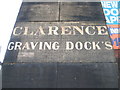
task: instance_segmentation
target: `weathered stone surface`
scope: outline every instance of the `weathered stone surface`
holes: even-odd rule
[[[110,63],[60,63],[58,68],[58,87],[63,88],[76,88],[74,87],[83,88],[117,88],[118,86],[118,82],[116,82],[118,78],[117,77],[117,69],[116,64]]]
[[[10,64],[6,65],[8,64],[3,65],[3,71],[2,73],[3,77],[2,77],[3,79],[2,84],[3,82],[2,87],[5,88],[40,88],[38,87],[43,88],[55,88],[57,83],[56,82],[57,77],[56,72],[56,64],[54,63],[20,63],[22,64],[18,63],[16,64]]]
[[[33,2],[29,3],[23,3],[20,10],[17,21],[57,21],[58,20],[59,12],[59,8],[58,3],[52,2],[51,3],[45,2],[47,3],[41,2],[37,3]]]
[[[101,6],[100,2],[67,2],[65,3],[64,1],[62,4],[61,2],[60,11],[60,20],[63,21],[103,21],[105,20],[104,15],[102,10],[102,6]]]
[[[10,51],[7,53],[7,57],[5,59],[6,62],[15,62],[13,61],[20,62],[115,62],[115,58],[113,52],[113,50],[108,50],[105,48],[110,48],[106,46],[105,43],[108,42],[110,43],[109,36],[107,35],[98,35],[98,30],[97,26],[99,25],[104,26],[103,22],[99,23],[101,22],[20,22],[16,24],[16,27],[22,27],[23,29],[16,29],[18,30],[14,33],[18,34],[21,33],[20,35],[12,35],[10,43],[11,42],[22,42],[23,45],[21,47],[27,42],[29,43],[29,49],[20,50],[16,50]],[[61,35],[61,26],[79,26],[77,27],[83,26],[84,28],[84,33],[82,36],[77,30],[75,35],[71,34],[72,35]],[[30,42],[34,42],[34,45],[36,42],[53,42],[51,43],[58,42],[59,44],[59,49],[55,50],[53,48],[49,49],[48,48],[44,49],[39,49],[39,43],[38,44],[35,49],[31,49],[32,46],[31,46]],[[48,27],[49,26],[56,26],[59,28],[57,32],[58,35],[48,35],[49,32]],[[38,30],[41,25],[44,29],[45,35],[30,35],[30,32]],[[87,33],[85,28],[92,25],[97,27],[94,29],[90,28],[89,32],[93,33],[93,31],[97,34],[93,35],[90,35]],[[74,44],[74,48],[70,50],[67,50],[66,48],[67,46],[66,42],[70,42],[69,41],[73,43]],[[29,31],[27,35],[23,35],[24,32],[24,27],[28,27],[29,29]],[[76,42],[80,42],[83,43],[77,46],[76,47]],[[88,42],[91,43],[85,46],[85,42]],[[91,49],[89,50],[84,47],[91,47]],[[95,43],[99,43],[97,46],[97,47],[93,44]],[[102,32],[107,32],[107,27],[106,29]],[[81,46],[81,50],[76,48],[80,48]],[[16,46],[12,44],[11,46],[15,46],[14,47]],[[69,30],[73,31],[72,29]],[[71,47],[71,46],[72,45],[68,46]],[[95,50],[94,48],[95,46]]]
[[[108,63],[19,63],[15,64],[4,64],[3,67],[3,86],[1,87],[6,88],[117,88],[118,86],[117,78],[117,71],[116,64]]]
[[[41,21],[39,22],[44,21],[53,21],[51,22],[56,21],[104,21],[105,19],[103,14],[102,9],[100,2],[61,2],[57,3],[53,2],[32,2],[26,3],[24,2],[21,7],[20,13],[19,13],[17,21]]]
[[[17,31],[14,35],[12,34],[10,42],[16,43],[17,42],[22,42],[23,44],[27,43],[33,42],[34,46],[36,42],[59,42],[60,48],[56,50],[51,49],[39,50],[39,44],[35,49],[13,50],[7,50],[7,51],[3,65],[3,70],[2,72],[3,78],[2,82],[3,88],[66,88],[64,87],[71,88],[118,88],[118,75],[117,66],[113,52],[113,50],[109,50],[111,45],[109,35],[98,35],[98,31],[97,26],[105,26],[105,21],[100,3],[59,3],[41,3],[43,2],[36,3],[30,2],[32,3],[23,3],[16,23],[15,28],[17,27]],[[69,26],[73,28],[72,26],[76,26],[80,27],[82,24],[84,31],[83,29],[84,36],[78,32],[73,35],[61,35],[61,26]],[[86,51],[86,45],[80,46],[85,47],[80,50],[76,50],[76,48],[69,50],[65,50],[65,45],[68,40],[74,43],[78,42],[78,41],[82,43],[89,42],[87,48],[91,49]],[[48,35],[49,30],[49,26],[55,26],[59,29],[56,33],[60,35]],[[40,26],[42,26],[45,32],[45,36],[38,33],[35,35],[30,35],[30,33],[39,30]],[[98,49],[93,49],[93,42],[99,42],[100,50],[94,45]],[[85,28],[89,26],[91,27],[88,32],[93,34],[95,30],[96,35],[89,35],[85,29]],[[101,33],[107,32],[107,29],[102,28]],[[64,32],[68,34],[71,28]],[[107,42],[107,47],[105,44],[106,40],[109,44]],[[95,29],[92,28],[91,26],[95,26]],[[13,43],[10,47],[14,47]],[[29,46],[28,44],[25,46]],[[71,22],[64,22],[69,21]],[[23,31],[26,30],[26,32]]]

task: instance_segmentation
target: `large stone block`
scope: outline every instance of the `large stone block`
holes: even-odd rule
[[[100,2],[88,3],[79,2],[75,3],[62,2],[50,2],[52,3],[44,2],[32,2],[28,3],[23,3],[15,26],[10,40],[3,65],[2,73],[3,77],[2,84],[3,88],[118,88],[118,73],[117,66],[109,36],[101,6]]]
[[[58,87],[61,88],[77,88],[75,87],[80,88],[118,88],[118,79],[117,74],[118,76],[116,64],[110,63],[59,63],[58,66]]]
[[[102,7],[100,3],[101,2],[67,2],[65,3],[64,1],[62,4],[61,2],[60,9],[60,20],[63,21],[104,21],[105,19],[103,12]]]
[[[3,70],[2,74],[3,76],[2,87],[5,88],[117,88],[118,86],[117,82],[118,84],[117,69],[116,64],[110,63],[13,63],[9,64],[4,64],[3,66]]]
[[[39,22],[44,21],[53,21],[51,22],[56,21],[105,21],[105,20],[100,2],[24,2],[21,7],[20,12],[18,16],[17,22],[18,21],[32,21],[30,22],[38,21],[36,22],[41,21]]]
[[[5,60],[7,62],[115,62],[115,59],[110,41],[108,33],[107,28],[103,22],[17,22],[16,25],[12,35],[11,40],[8,46],[9,50],[7,52]],[[19,49],[19,43],[22,44]],[[55,28],[56,30],[57,31],[53,32]],[[47,43],[47,47],[45,43],[45,41]],[[53,29],[52,33],[51,30],[51,29]],[[42,30],[42,34],[41,31],[39,30]],[[35,48],[32,47],[35,46]],[[41,29],[40,28],[41,25]],[[57,45],[56,43],[57,41]]]
[[[56,73],[56,66],[58,66],[54,63],[19,63],[15,64],[15,63],[13,64],[5,64],[3,65],[2,76],[3,76],[2,79],[3,77],[2,84],[2,88],[55,88],[57,83],[56,82],[57,77],[55,76],[57,76]]]
[[[47,1],[46,3],[44,2],[34,3],[36,2],[33,2],[29,3],[23,3],[20,10],[17,21],[58,21],[59,17],[58,19],[59,13],[59,6],[57,2],[56,3],[54,2],[48,3]]]

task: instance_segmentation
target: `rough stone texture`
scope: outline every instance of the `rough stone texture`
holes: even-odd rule
[[[37,30],[40,27],[38,26],[42,26],[46,35],[26,35],[20,34],[22,35],[16,36],[12,35],[11,40],[15,42],[19,42],[20,41],[24,44],[26,43],[24,42],[29,42],[29,47],[31,47],[30,42],[35,42],[33,43],[40,42],[59,42],[59,44],[60,48],[57,50],[50,49],[52,50],[50,50],[46,48],[46,50],[39,50],[39,43],[37,46],[34,50],[19,50],[15,51],[15,50],[9,52],[8,55],[12,56],[11,54],[13,54],[13,57],[11,57],[11,59],[8,57],[5,58],[6,62],[10,62],[8,61],[9,59],[11,63],[12,62],[16,60],[16,62],[115,62],[115,58],[113,52],[113,50],[106,50],[105,42],[108,41],[110,42],[108,35],[98,35],[97,30],[98,29],[95,29],[96,33],[95,35],[89,35],[84,32],[84,35],[79,34],[81,33],[76,32],[76,35],[61,35],[61,27],[59,26],[76,26],[81,27],[79,26],[83,25],[87,27],[90,23],[91,26],[93,22],[76,22],[72,23],[72,22],[67,23],[63,22],[31,22],[33,23],[27,22],[16,23],[16,27],[28,27],[30,32]],[[101,50],[96,49],[96,50],[93,49],[93,45],[91,43],[91,50],[87,50],[84,48],[80,50],[75,49],[75,45],[73,50],[66,50],[66,42],[67,42],[70,41],[74,43],[74,44],[79,41],[83,43],[87,41],[92,42],[100,42],[99,45],[101,49]],[[49,30],[48,31],[48,26],[57,26],[59,27],[58,34],[60,35],[47,35]],[[99,22],[96,22],[92,25],[106,25]],[[19,33],[20,29],[18,29],[16,33]],[[93,30],[92,28],[91,31]],[[23,29],[22,31],[24,31]],[[104,43],[102,43],[103,41]],[[106,30],[107,32],[107,29]],[[84,47],[84,44],[83,45]]]
[[[28,3],[23,3],[20,10],[20,13],[19,13],[17,21],[41,21],[39,22],[44,21],[53,21],[51,22],[56,21],[101,21],[105,20],[102,10],[100,2],[99,3],[97,2],[68,2],[64,3],[66,2],[57,2],[59,3],[51,2],[50,3],[44,2],[32,2]]]
[[[13,65],[11,64],[7,65],[3,65],[3,73],[2,71],[3,79],[3,86],[1,87],[6,88],[22,88],[20,87],[25,88],[51,88],[49,87],[54,88],[56,87],[56,64],[52,63],[34,63],[36,64],[32,63],[31,64],[29,63],[25,63],[19,64],[19,63],[17,64],[13,64]]]
[[[118,82],[119,88],[120,90],[120,49],[115,49],[114,52],[116,59],[118,63],[118,74],[119,78]]]
[[[102,8],[101,4],[96,2],[97,3],[93,2],[95,3],[91,2],[92,3],[88,2],[90,3],[82,2],[77,3],[75,2],[71,2],[71,3],[69,2],[65,3],[66,2],[61,3],[60,8],[60,20],[63,21],[101,21],[105,20],[102,10],[101,6]]]
[[[108,63],[20,63],[22,64],[19,63],[15,64],[4,64],[3,67],[3,88],[42,88],[81,88],[114,88],[118,87],[117,84],[119,82],[115,82],[117,81],[117,71],[116,64]]]
[[[74,49],[71,51],[64,51],[64,43],[69,40],[75,43],[76,41],[81,40],[83,41],[81,42],[90,41],[110,41],[109,39],[109,35],[105,36],[97,36],[99,35],[90,36],[86,35],[86,34],[82,36],[77,33],[75,36],[64,36],[60,35],[56,36],[57,35],[47,36],[49,35],[44,36],[40,35],[41,36],[26,36],[22,35],[18,36],[11,36],[11,41],[18,42],[16,41],[23,42],[27,42],[34,41],[32,42],[41,41],[49,41],[53,42],[55,41],[59,41],[61,46],[60,50],[56,51],[52,50],[40,51],[36,49],[34,50],[28,50],[20,51],[16,50],[12,51],[7,51],[3,65],[3,70],[2,72],[3,78],[2,82],[3,88],[66,88],[64,87],[73,88],[87,88],[85,87],[92,88],[118,88],[118,75],[117,64],[116,64],[114,55],[112,50],[105,50],[105,46],[103,44],[102,46],[102,50],[89,50],[91,51],[84,50],[78,51]],[[87,3],[89,2],[83,3],[36,3],[30,2],[32,3],[23,3],[16,23],[16,26],[21,26],[21,27],[25,26],[30,28],[30,32],[31,31],[37,30],[40,25],[45,26],[45,30],[47,34],[48,31],[47,25],[56,25],[59,27],[62,25],[78,25],[76,26],[85,25],[105,25],[105,21],[100,3]]]
[[[81,88],[108,88],[108,87],[110,88],[114,88],[118,87],[118,82],[116,82],[118,78],[117,77],[117,71],[116,64],[108,63],[60,63],[58,68],[58,87],[63,88],[69,88],[67,87],[74,88],[76,87]],[[114,84],[112,83],[115,82]],[[108,69],[109,67],[109,71]]]
[[[20,10],[20,13],[19,13],[17,21],[56,21],[60,18],[58,18],[59,14],[59,7],[58,3],[53,2],[49,3],[45,2],[47,3],[41,2],[37,3],[23,3]]]

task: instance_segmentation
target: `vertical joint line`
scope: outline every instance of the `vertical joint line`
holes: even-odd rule
[[[58,15],[59,19],[58,17],[59,20],[57,21],[61,21],[60,18],[60,6],[61,2],[58,2],[59,6],[59,17]]]
[[[58,88],[58,62],[56,62],[56,88]]]

